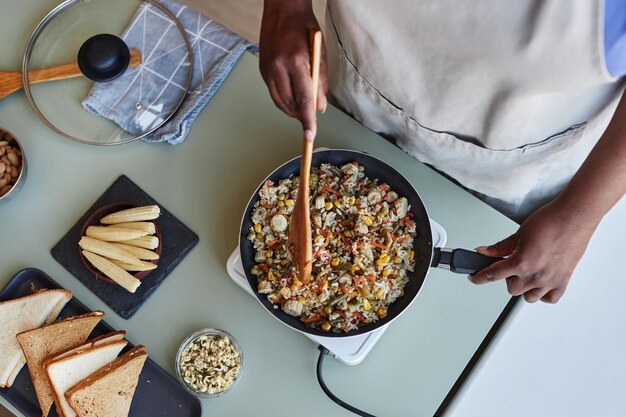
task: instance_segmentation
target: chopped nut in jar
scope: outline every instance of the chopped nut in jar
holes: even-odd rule
[[[193,391],[205,394],[218,394],[228,389],[236,380],[240,372],[241,360],[239,351],[229,338],[223,335],[201,335],[191,341],[182,353],[178,366],[183,380]]]

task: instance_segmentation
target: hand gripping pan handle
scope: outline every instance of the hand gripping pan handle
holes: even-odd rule
[[[465,274],[473,274],[498,261],[505,259],[498,257],[489,257],[473,251],[462,249],[434,248],[431,267],[436,267],[446,269],[456,273]]]

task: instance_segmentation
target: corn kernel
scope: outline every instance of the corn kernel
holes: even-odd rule
[[[294,293],[298,290],[298,286],[294,284],[292,284],[289,288],[292,293]]]
[[[331,265],[334,266],[338,266],[340,262],[340,259],[339,258],[335,258],[331,260]]]
[[[281,193],[282,194],[278,194],[278,200],[285,200],[286,196],[285,194]]]
[[[247,239],[252,241],[253,240],[257,237],[256,236],[255,232],[251,231],[250,231],[247,236]]]
[[[252,267],[250,272],[252,273],[250,274],[256,275],[254,276],[259,275],[259,270],[255,265],[254,267]]]
[[[260,233],[262,229],[262,226],[259,224],[255,224],[254,226],[254,230],[256,233]]]
[[[361,270],[360,266],[356,265],[354,265],[350,267],[350,271],[353,272],[359,271]]]
[[[391,268],[386,268],[382,271],[382,275],[385,277],[387,277],[391,274],[392,270]]]
[[[331,329],[331,325],[330,322],[327,321],[323,323],[322,322],[321,329],[326,332],[330,330]]]
[[[284,298],[288,298],[291,294],[291,290],[287,287],[284,287],[280,289],[280,293]]]
[[[267,275],[267,280],[270,281],[274,281],[275,279],[275,277],[272,271],[269,271]]]
[[[266,258],[271,258],[273,255],[273,251],[271,250],[267,250],[265,254],[266,256]]]
[[[376,296],[378,299],[382,299],[384,295],[384,293],[382,289],[380,288],[375,292]]]
[[[303,305],[306,301],[306,298],[302,296],[298,296],[297,298],[298,302],[302,303]]]
[[[389,261],[389,259],[387,258],[382,258],[382,255],[381,258],[380,258],[375,262],[376,266],[381,267],[388,265]]]
[[[323,283],[322,287],[322,291],[326,290],[328,288],[329,284],[328,280],[324,280]]]
[[[286,200],[285,201],[285,205],[288,207],[290,207],[294,205],[295,203],[296,202],[292,199],[288,199]]]
[[[315,243],[317,243],[321,242],[325,239],[323,235],[317,235],[314,240]]]
[[[364,298],[362,301],[361,306],[363,310],[368,311],[371,309],[371,305],[367,299],[368,298]]]
[[[356,200],[357,199],[353,196],[352,195],[349,199],[349,205],[352,206],[355,204]]]
[[[415,253],[412,249],[409,253],[409,260],[412,261],[413,261],[415,256]]]
[[[341,202],[339,200],[335,200],[334,205],[339,208],[341,207]]]
[[[364,224],[368,226],[368,227],[373,225],[373,219],[369,216],[368,216],[364,218]]]
[[[281,200],[280,200],[278,201],[277,202],[277,207],[281,208],[285,206],[285,202]]]
[[[398,264],[401,263],[402,263],[403,259],[399,256],[395,256],[393,260],[393,262]]]
[[[330,202],[326,202],[324,207],[327,211],[332,209],[332,203]]]
[[[292,282],[295,285],[299,285],[300,283],[299,279],[298,278],[294,278]]]
[[[381,307],[379,307],[376,312],[379,318],[381,318],[387,315],[387,310],[385,308]]]
[[[388,259],[389,257],[388,253],[384,252],[380,255],[380,259]]]

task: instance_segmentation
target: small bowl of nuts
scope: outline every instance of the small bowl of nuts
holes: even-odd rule
[[[239,345],[232,335],[223,330],[217,329],[203,329],[192,334],[183,341],[176,356],[176,371],[178,379],[187,390],[196,396],[209,398],[218,397],[233,389],[241,378],[243,367],[243,354]]]
[[[26,160],[22,146],[14,135],[7,131],[0,128],[0,202],[4,202],[12,198],[22,187],[25,181],[27,170]]]

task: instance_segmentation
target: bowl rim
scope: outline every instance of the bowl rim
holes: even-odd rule
[[[18,187],[22,180],[25,175],[27,163],[24,149],[21,143],[18,139],[17,136],[10,131],[4,128],[0,127],[0,133],[5,133],[11,136],[11,139],[6,141],[12,146],[17,145],[17,146],[21,153],[21,166],[20,172],[17,179],[8,193],[0,197],[0,201],[7,200],[18,192],[21,187],[22,186]]]
[[[185,338],[181,343],[176,354],[175,365],[176,375],[179,382],[187,391],[196,396],[204,398],[214,398],[222,396],[233,389],[239,382],[242,376],[244,367],[244,354],[239,343],[233,335],[226,331],[218,328],[203,328],[192,333]],[[216,335],[224,336],[228,338],[238,352],[240,361],[239,370],[232,384],[222,391],[212,394],[199,392],[188,385],[184,380],[181,373],[180,364],[180,360],[184,351],[192,341],[203,335],[209,336]]]

